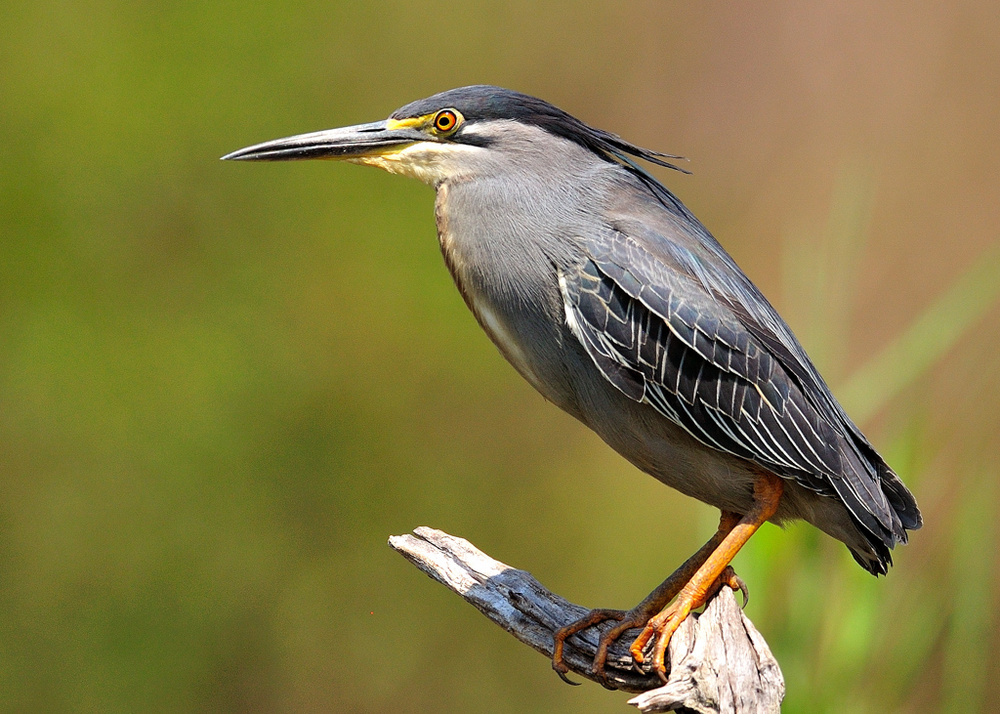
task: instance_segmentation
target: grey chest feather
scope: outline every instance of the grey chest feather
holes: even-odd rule
[[[545,275],[531,275],[518,268],[515,254],[519,247],[509,237],[465,230],[466,226],[449,215],[448,205],[450,186],[443,184],[438,187],[435,211],[439,242],[445,262],[461,294],[480,325],[508,362],[536,389],[551,400],[551,381],[545,378],[559,360],[557,353],[560,349],[561,337],[543,317],[550,309],[551,294],[557,286],[548,286]]]

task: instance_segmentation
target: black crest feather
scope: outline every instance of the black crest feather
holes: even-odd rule
[[[634,145],[611,133],[590,126],[562,110],[538,98],[503,88],[489,85],[473,85],[443,92],[407,105],[396,111],[391,118],[400,119],[427,115],[444,108],[454,108],[461,112],[467,121],[512,120],[536,126],[553,134],[580,144],[607,160],[622,163],[639,172],[645,174],[631,159],[635,158],[685,173],[691,173],[670,162],[684,157],[650,150]]]

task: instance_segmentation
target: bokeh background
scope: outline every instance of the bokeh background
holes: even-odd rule
[[[717,515],[640,474],[521,382],[475,325],[447,275],[436,245],[430,188],[370,169],[326,163],[227,165],[216,158],[243,145],[295,133],[381,118],[410,100],[466,83],[495,83],[535,94],[644,146],[689,156],[694,176],[657,172],[723,242],[794,327],[839,396],[919,498],[927,522],[879,581],[860,571],[843,547],[807,527],[765,528],[736,561],[753,594],[747,611],[770,642],[788,679],[785,712],[995,711],[1000,701],[997,547],[1000,252],[1000,4],[983,0],[542,3],[164,2],[6,0],[0,14],[0,711],[23,712],[627,712],[626,695],[560,684],[547,663],[420,574],[386,546],[386,537],[426,523],[462,536],[576,601],[593,606],[631,606],[712,532]]]

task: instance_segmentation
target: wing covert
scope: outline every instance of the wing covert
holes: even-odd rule
[[[567,322],[605,378],[632,400],[648,404],[706,445],[759,464],[816,492],[840,497],[865,529],[878,536],[893,530],[892,514],[874,473],[870,475],[838,430],[812,405],[768,345],[743,324],[736,313],[679,270],[669,270],[627,235],[617,232],[592,247],[590,258],[577,271],[560,276]]]

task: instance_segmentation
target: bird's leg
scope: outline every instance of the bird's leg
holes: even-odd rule
[[[572,683],[565,676],[569,669],[562,660],[565,639],[591,626],[609,620],[617,620],[618,624],[601,636],[591,671],[602,678],[610,644],[628,629],[644,626],[651,618],[662,610],[695,575],[708,558],[715,552],[740,521],[740,515],[723,510],[720,520],[719,528],[710,540],[655,589],[640,603],[630,610],[594,609],[582,618],[558,630],[553,636],[554,642],[552,666],[563,680]],[[746,590],[740,581],[740,588],[746,600]]]
[[[681,589],[676,601],[647,621],[642,632],[633,643],[630,650],[634,660],[641,665],[644,661],[643,648],[655,634],[656,639],[652,655],[652,666],[663,681],[667,681],[664,661],[666,650],[672,635],[691,611],[702,605],[723,585],[732,582],[735,576],[729,565],[734,556],[760,526],[776,512],[783,492],[783,483],[780,478],[768,472],[760,472],[754,486],[754,500],[750,510],[728,534],[697,570],[694,575]]]

